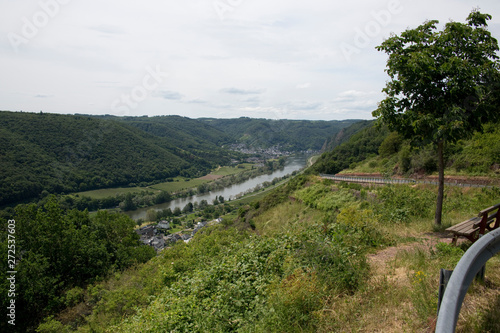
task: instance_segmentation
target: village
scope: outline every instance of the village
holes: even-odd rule
[[[193,228],[173,233],[168,233],[171,228],[171,221],[162,220],[156,224],[150,224],[136,229],[137,234],[140,236],[140,239],[143,244],[151,246],[158,252],[174,244],[178,241],[183,241],[187,244],[198,231],[207,226],[216,224],[221,222],[223,218],[218,218],[209,222],[207,221],[199,221]]]
[[[280,145],[276,145],[268,148],[261,148],[249,147],[245,144],[233,144],[228,147],[232,150],[237,151],[249,155],[260,156],[260,158],[256,157],[251,157],[247,159],[247,162],[258,163],[266,160],[267,159],[271,159],[280,157],[284,156],[288,156],[292,155],[292,152],[284,150]]]

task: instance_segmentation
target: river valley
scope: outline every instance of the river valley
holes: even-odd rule
[[[305,155],[299,155],[287,158],[284,168],[276,171],[270,174],[261,175],[239,184],[234,184],[223,189],[210,192],[189,197],[176,199],[169,202],[126,212],[125,213],[134,220],[145,219],[148,210],[152,209],[161,210],[169,208],[173,211],[177,207],[181,209],[189,203],[199,203],[205,199],[208,203],[212,203],[214,199],[220,196],[224,197],[225,200],[234,200],[236,196],[266,182],[271,182],[274,178],[286,176],[305,167],[307,163],[308,157]]]

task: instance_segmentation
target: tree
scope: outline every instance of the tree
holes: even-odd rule
[[[146,220],[149,221],[156,221],[158,219],[158,215],[156,210],[154,209],[148,209],[146,213]]]
[[[133,201],[133,196],[131,193],[127,193],[125,199],[123,206],[123,211],[128,211],[137,209],[136,208],[136,206],[134,202]]]
[[[482,131],[482,125],[487,122],[498,119],[497,98],[499,79],[498,44],[487,29],[487,21],[491,19],[490,15],[473,10],[467,18],[467,23],[451,22],[447,23],[442,31],[436,31],[437,20],[429,21],[415,29],[408,29],[399,36],[394,35],[378,46],[377,50],[386,52],[389,56],[386,72],[391,77],[383,91],[387,96],[372,115],[389,126],[390,130],[397,131],[415,147],[421,147],[432,143],[437,151],[439,176],[439,182],[435,218],[435,225],[441,225],[444,183],[444,161],[443,154],[445,144],[469,137],[476,131]]]
[[[155,198],[155,204],[159,204],[167,202],[171,200],[171,194],[166,191],[161,191]]]
[[[186,204],[182,210],[182,213],[187,214],[192,212],[193,211],[193,207],[194,207],[192,203],[193,202],[188,202],[190,203]]]
[[[173,210],[173,215],[176,216],[180,216],[182,213],[180,208],[179,207],[175,207],[174,212]]]

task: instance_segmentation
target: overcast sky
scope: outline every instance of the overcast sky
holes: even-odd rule
[[[180,115],[192,118],[205,117],[231,118],[245,116],[257,118],[338,120],[345,119],[371,119],[371,113],[383,97],[381,91],[387,79],[385,68],[387,55],[373,49],[392,33],[398,34],[408,28],[414,28],[429,19],[438,19],[442,25],[451,20],[463,22],[474,7],[492,15],[488,30],[500,40],[500,0],[418,0],[353,0],[347,1],[317,0],[308,1],[282,0],[151,0],[142,1],[119,0],[39,0],[0,0],[0,110],[60,113],[73,113],[125,115]]]

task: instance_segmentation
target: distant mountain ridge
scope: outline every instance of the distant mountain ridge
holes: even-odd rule
[[[361,120],[322,121],[300,120],[285,120],[257,119],[245,117],[232,119],[200,118],[199,120],[222,131],[236,142],[246,144],[252,147],[266,148],[278,145],[282,146],[284,149],[292,151],[321,150],[325,143],[343,129]]]
[[[319,150],[329,138],[356,121],[317,121],[273,120],[242,118],[236,119],[192,119],[180,116],[134,117],[47,114],[0,111],[0,206],[17,203],[39,197],[45,191],[49,193],[65,193],[110,187],[143,185],[164,181],[175,176],[200,177],[219,165],[228,165],[232,159],[242,156],[223,147],[232,143],[241,142],[256,146],[271,146],[280,145],[292,151]]]
[[[180,175],[191,177],[202,175],[218,165],[229,163],[233,153],[218,147],[219,138],[224,138],[224,134],[195,120],[179,117],[165,118],[149,124],[139,118],[132,121],[77,115],[42,114],[11,112],[0,112],[0,206],[37,197],[43,190],[53,193],[70,192],[159,181]]]

